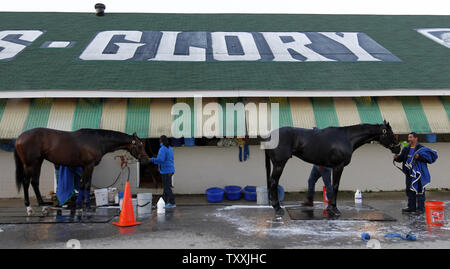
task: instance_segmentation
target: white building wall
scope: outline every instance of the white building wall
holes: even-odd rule
[[[258,146],[250,146],[250,160],[241,163],[238,159],[238,148],[200,147],[185,147],[175,148],[175,193],[182,194],[194,194],[203,193],[209,187],[232,185],[239,185],[243,187],[247,185],[265,186],[266,182],[265,176],[264,153]],[[390,151],[379,145],[365,145],[354,153],[351,164],[344,169],[341,181],[341,190],[353,190],[357,189],[379,191],[404,190],[404,177],[401,172],[392,166],[392,155]],[[438,151],[439,157],[436,163],[429,165],[432,178],[430,188],[450,188],[450,143],[434,143],[426,145]],[[307,180],[312,165],[293,157],[287,164],[280,182],[286,191],[305,191],[307,187]],[[22,193],[18,194],[16,190],[14,177],[15,169],[13,154],[0,150],[0,198],[24,197]],[[94,170],[93,183],[101,187],[111,184],[120,170],[119,161],[113,158],[121,153],[113,153],[104,157],[101,164]],[[53,189],[53,166],[45,161],[42,170],[40,184],[42,194],[46,194]],[[135,165],[133,165],[131,179],[132,193],[137,192],[135,179],[138,172]],[[316,186],[316,190],[321,190],[323,183],[319,182]],[[30,186],[30,195],[34,196],[33,192]]]
[[[6,152],[0,149],[0,198],[10,198],[23,197],[23,188],[19,194],[17,191],[15,180],[15,165],[14,156],[12,152]],[[49,192],[53,190],[54,180],[53,171],[54,173],[54,167],[49,161],[44,161],[41,171],[40,186],[41,195],[45,198],[45,196],[49,194]],[[29,190],[30,197],[35,197],[31,184]]]
[[[175,148],[175,192],[184,194],[203,193],[208,187],[231,185],[235,184],[243,187],[247,185],[266,186],[264,152],[257,146],[250,146],[250,159],[246,162],[238,162],[238,148],[196,147],[187,147]],[[340,190],[354,190],[359,189],[377,191],[401,190],[405,189],[404,175],[392,165],[392,155],[390,151],[379,145],[364,145],[354,153],[351,164],[345,168],[341,180]],[[438,151],[439,157],[436,163],[428,166],[432,177],[430,188],[450,188],[450,143],[434,143],[432,144],[423,144]],[[307,187],[307,181],[312,165],[293,157],[289,160],[281,177],[280,184],[288,191],[305,191]],[[324,184],[319,181],[315,190],[321,190]]]

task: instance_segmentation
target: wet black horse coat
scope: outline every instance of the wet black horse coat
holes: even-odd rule
[[[362,145],[374,141],[379,141],[384,147],[388,148],[394,153],[400,152],[400,146],[397,141],[389,123],[385,122],[381,124],[374,125],[370,124],[365,124],[342,127],[331,127],[323,129],[308,129],[289,127],[283,127],[279,129],[278,137],[279,141],[276,147],[269,149],[266,147],[265,152],[267,183],[270,199],[277,215],[283,215],[284,213],[280,206],[277,189],[280,177],[287,162],[293,155],[307,162],[318,165],[333,168],[333,196],[329,203],[327,210],[330,215],[339,216],[340,213],[336,206],[336,201],[341,177],[344,167],[350,163],[353,152]],[[272,131],[270,139],[276,137]],[[270,162],[273,166],[273,172],[271,173],[271,167]]]
[[[135,133],[131,135],[115,131],[95,129],[81,129],[77,131],[71,132],[62,131],[44,128],[36,128],[23,132],[16,141],[14,154],[16,165],[16,183],[18,190],[23,186],[24,192],[25,206],[29,207],[30,203],[29,201],[28,190],[30,182],[34,190],[39,205],[47,205],[50,203],[45,203],[42,198],[39,189],[39,180],[41,168],[44,159],[50,161],[57,167],[61,165],[73,167],[82,167],[82,180],[80,186],[80,190],[87,194],[90,190],[92,174],[95,166],[99,164],[103,156],[107,153],[122,149],[128,151],[132,156],[141,161],[147,160],[148,158],[142,142]]]

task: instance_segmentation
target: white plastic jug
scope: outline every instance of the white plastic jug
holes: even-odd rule
[[[157,207],[157,214],[165,214],[165,202],[163,198],[162,197],[158,200]]]
[[[360,190],[358,188],[355,193],[355,203],[362,203],[362,194]]]

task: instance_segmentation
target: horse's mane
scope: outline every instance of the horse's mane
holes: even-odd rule
[[[346,126],[342,126],[341,128],[359,128],[357,127],[362,128],[373,127],[377,127],[377,128],[382,126],[384,124],[375,124],[361,123],[363,124],[358,124]]]
[[[88,135],[91,137],[96,137],[102,141],[113,143],[122,142],[131,142],[132,136],[125,133],[111,130],[99,129],[93,129],[86,128],[75,131],[84,135]]]
[[[346,126],[338,127],[336,128],[340,128],[350,130],[369,130],[367,129],[373,130],[377,129],[377,130],[383,126],[383,124],[372,124],[362,123],[364,124],[359,124]]]
[[[101,129],[97,129],[83,128],[84,129],[79,129],[77,132],[85,134],[93,135],[97,135],[106,138],[122,138],[122,139],[126,138],[130,138],[131,136],[125,133],[112,130]]]

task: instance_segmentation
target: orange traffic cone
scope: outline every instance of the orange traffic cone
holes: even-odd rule
[[[141,224],[141,222],[136,222],[132,203],[132,199],[131,194],[129,182],[126,182],[125,188],[122,205],[119,221],[120,222],[113,222],[114,225],[122,227],[132,226]]]
[[[326,188],[327,187],[323,186],[323,203],[328,203],[329,201],[328,200]]]

